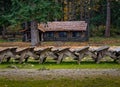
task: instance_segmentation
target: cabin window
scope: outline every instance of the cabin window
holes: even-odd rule
[[[54,33],[52,32],[46,32],[46,37],[54,37]]]
[[[73,32],[72,33],[72,37],[80,37],[80,32],[75,31]]]
[[[59,32],[59,37],[67,37],[67,32]]]

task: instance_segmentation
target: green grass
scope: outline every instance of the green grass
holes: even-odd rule
[[[19,64],[16,62],[12,62],[8,63],[4,62],[1,64],[0,65],[0,69],[15,68],[12,66],[15,66],[20,69],[88,69],[86,68],[93,69],[120,69],[120,65],[116,63],[111,61],[112,62],[101,62],[100,64],[96,64],[92,61],[86,62],[88,61],[82,61],[81,64],[78,65],[76,62],[77,61],[64,61],[60,64],[55,64],[57,63],[52,61],[48,61],[43,64],[38,64],[38,62],[31,62],[20,64]]]
[[[84,78],[82,77],[79,79],[63,78],[59,78],[50,80],[34,80],[30,79],[26,80],[22,79],[24,80],[17,80],[4,78],[0,78],[0,87],[120,87],[120,77],[110,76],[97,76],[93,77],[86,77]]]
[[[5,42],[9,42],[7,40],[1,39],[0,38],[0,43]]]
[[[0,38],[0,43],[7,42],[18,42],[16,41],[20,42],[23,41],[19,38],[15,38],[15,40],[11,41],[7,39],[9,38],[5,39]]]

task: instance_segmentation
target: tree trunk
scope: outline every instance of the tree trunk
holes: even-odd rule
[[[2,27],[3,29],[2,34],[2,38],[4,39],[8,38],[6,36],[6,28],[4,24]]]
[[[28,38],[27,32],[24,34],[25,38],[26,43],[28,41],[29,41],[30,38]],[[25,30],[27,31],[28,29],[28,22],[25,22]]]
[[[67,21],[68,19],[68,5],[67,7],[68,3],[67,5],[67,0],[64,0],[64,9],[63,7],[64,13],[64,21]]]
[[[107,0],[107,13],[106,24],[105,37],[110,37],[110,16],[111,18],[110,9],[110,0]]]
[[[37,28],[37,23],[34,19],[32,22],[31,20],[31,45],[34,46],[38,45],[39,41],[39,32]]]
[[[72,21],[75,21],[76,19],[76,7],[75,0],[72,0]]]
[[[58,4],[58,0],[55,0],[55,3]],[[56,18],[53,20],[57,21],[59,19]]]

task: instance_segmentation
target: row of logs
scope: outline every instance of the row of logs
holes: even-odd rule
[[[110,49],[109,48],[111,47],[106,46],[102,46],[95,49],[90,49],[89,45],[84,47],[72,49],[68,47],[64,48],[47,47],[42,48],[32,47],[28,47],[24,48],[14,47],[0,48],[0,63],[2,63],[4,59],[5,60],[8,62],[9,62],[11,58],[15,58],[14,59],[19,61],[19,63],[23,63],[24,61],[27,62],[30,57],[35,59],[39,61],[39,63],[44,63],[46,59],[46,58],[50,57],[54,59],[54,61],[55,59],[57,64],[61,63],[63,59],[67,57],[72,57],[75,61],[76,59],[78,64],[80,64],[81,60],[87,55],[90,55],[91,57],[95,62],[96,63],[100,63],[100,60],[106,56],[108,56],[119,63],[120,63],[120,48]]]

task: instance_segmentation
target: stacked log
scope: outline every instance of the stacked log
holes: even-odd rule
[[[85,59],[85,56],[91,56],[91,60],[92,58],[95,62],[96,63],[100,63],[101,59],[105,58],[105,56],[108,56],[119,63],[120,63],[120,48],[109,49],[111,48],[107,46],[102,46],[98,47],[95,49],[91,49],[91,47],[87,46],[83,46],[85,47],[77,48],[73,48],[75,49],[68,47],[62,47],[64,48],[60,47],[27,47],[23,48],[17,47],[5,47],[7,48],[0,47],[0,63],[5,62],[2,60],[6,60],[8,63],[12,57],[14,60],[18,60],[18,61],[20,64],[24,62],[27,62],[29,58],[33,58],[33,59],[38,61],[40,65],[41,64],[44,63],[48,57],[53,58],[53,60],[55,60],[57,64],[60,64],[66,57],[70,57],[74,59],[72,60],[76,60],[79,65],[84,57]]]

